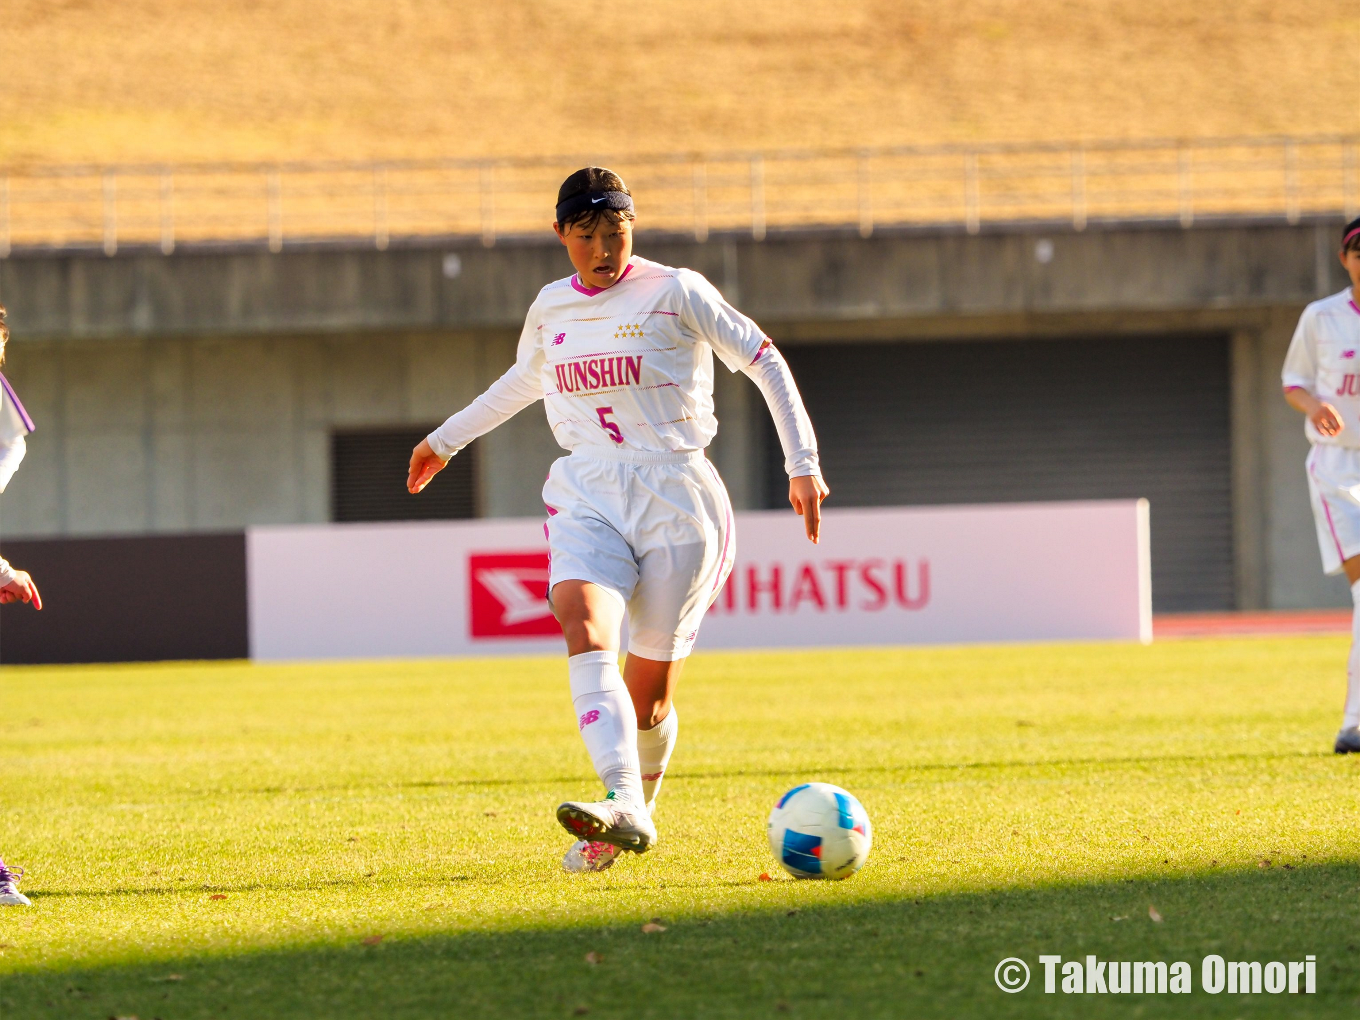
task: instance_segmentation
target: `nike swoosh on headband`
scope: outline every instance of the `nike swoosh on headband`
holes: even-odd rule
[[[591,199],[592,204],[598,204],[598,203],[606,200],[605,195],[600,197]]]

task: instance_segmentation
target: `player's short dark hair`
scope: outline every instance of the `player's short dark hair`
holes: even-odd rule
[[[1345,225],[1342,232],[1342,251],[1360,250],[1360,216]]]
[[[5,320],[7,312],[4,305],[0,303],[0,364],[4,363],[5,349],[10,336],[9,330]]]
[[[613,224],[636,218],[631,207],[631,193],[618,175],[609,169],[593,166],[580,169],[568,176],[559,189],[557,198],[558,224],[563,231],[578,223],[593,228],[602,217]],[[603,208],[592,208],[579,202],[583,196],[601,197]],[[629,196],[628,201],[620,201],[614,196]]]

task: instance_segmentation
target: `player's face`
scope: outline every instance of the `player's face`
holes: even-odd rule
[[[632,254],[633,242],[633,221],[625,219],[616,224],[601,215],[593,224],[588,221],[575,223],[564,233],[557,223],[554,228],[567,250],[569,257],[583,284],[590,287],[608,288],[618,281]]]
[[[1340,259],[1350,278],[1354,294],[1360,295],[1360,246],[1353,243],[1350,247],[1340,252]]]

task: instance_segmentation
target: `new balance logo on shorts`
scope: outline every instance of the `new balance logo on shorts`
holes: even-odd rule
[[[601,713],[597,710],[590,710],[579,717],[579,724],[578,729],[583,729],[587,726],[599,720]]]

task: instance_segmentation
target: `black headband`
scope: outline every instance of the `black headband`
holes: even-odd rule
[[[621,191],[587,191],[568,198],[556,206],[556,219],[559,224],[564,223],[583,212],[610,209],[630,212],[634,212],[634,204],[631,196]]]

